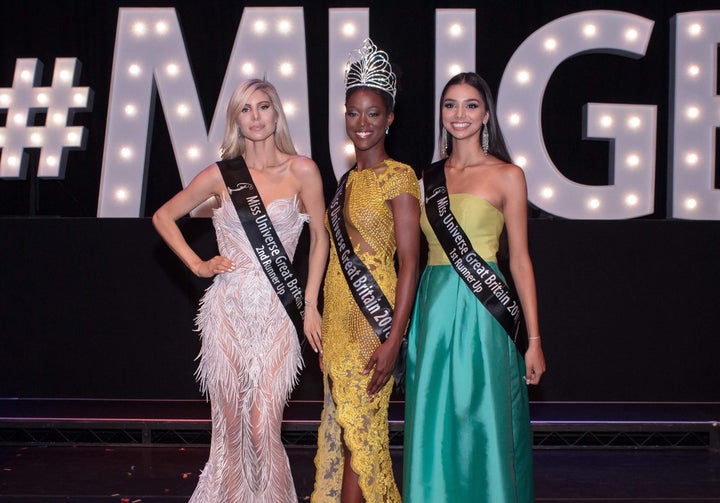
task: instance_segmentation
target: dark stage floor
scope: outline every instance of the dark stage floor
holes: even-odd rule
[[[197,481],[198,473],[208,454],[208,447],[130,446],[77,446],[8,445],[0,447],[0,502],[37,503],[74,502],[106,502],[139,503],[187,501]],[[539,502],[668,502],[679,503],[720,502],[720,455],[705,449],[616,449],[587,450],[583,449],[536,449],[534,453],[536,477],[536,495]],[[314,474],[313,447],[288,446],[288,451],[300,501],[308,501]],[[402,457],[402,448],[393,448],[393,457],[398,478]]]
[[[0,503],[118,502],[122,503],[185,502],[190,497],[209,452],[210,425],[208,403],[201,400],[9,399],[0,399]],[[537,502],[601,502],[683,503],[720,502],[720,403],[653,404],[649,403],[530,403],[534,443],[536,498]],[[314,478],[314,445],[321,403],[316,401],[291,401],[284,418],[283,433],[300,501],[308,501]],[[390,409],[391,446],[397,479],[401,483],[403,402],[392,402]]]

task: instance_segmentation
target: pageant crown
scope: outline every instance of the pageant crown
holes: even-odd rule
[[[391,95],[394,101],[396,93],[396,77],[392,70],[388,55],[385,51],[379,50],[371,40],[368,38],[363,41],[362,48],[352,51],[349,56],[345,69],[345,90],[361,86],[375,88],[386,92]]]

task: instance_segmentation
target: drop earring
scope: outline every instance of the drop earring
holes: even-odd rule
[[[441,152],[443,156],[447,156],[448,138],[447,139],[448,134],[446,129],[443,129],[442,134],[442,143],[441,148],[442,152]]]
[[[388,135],[389,133],[389,126],[387,126],[385,130],[385,134]]]
[[[485,155],[489,154],[488,153],[489,147],[489,134],[488,129],[487,122],[483,122],[483,128],[481,136],[481,143],[482,149]]]

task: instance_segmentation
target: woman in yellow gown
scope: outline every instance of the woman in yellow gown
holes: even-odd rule
[[[324,290],[322,341],[310,338],[312,347],[321,354],[325,385],[325,399],[318,439],[315,488],[311,500],[317,502],[399,502],[401,498],[394,478],[389,449],[388,426],[388,407],[394,381],[391,376],[408,322],[418,278],[420,193],[417,178],[411,167],[390,159],[385,149],[384,140],[393,118],[395,80],[385,53],[366,40],[358,60],[352,63],[346,73],[346,130],[355,147],[357,164],[339,183],[345,187],[344,204],[340,207],[344,226],[355,254],[361,259],[393,308],[392,320],[387,338],[382,343],[356,302],[342,269],[344,253],[339,256],[331,222],[339,217],[329,211],[326,223],[333,239]],[[366,70],[379,67],[384,73],[376,78]],[[397,274],[395,267],[396,252],[398,265]]]

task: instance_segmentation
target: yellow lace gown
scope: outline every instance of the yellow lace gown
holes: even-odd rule
[[[401,497],[394,478],[389,449],[388,424],[388,405],[394,382],[392,378],[376,396],[369,397],[366,390],[371,375],[360,374],[380,342],[355,302],[349,290],[333,244],[325,281],[322,334],[325,390],[323,411],[318,436],[318,450],[315,458],[316,472],[315,488],[310,501],[319,503],[340,501],[344,462],[343,441],[352,454],[352,468],[359,476],[360,487],[367,502],[401,502]],[[352,170],[349,174],[346,187],[344,217],[348,233],[355,252],[371,272],[389,301],[394,306],[397,277],[394,262],[396,245],[392,214],[388,201],[403,193],[408,193],[419,199],[420,193],[417,177],[410,166],[389,159],[378,165],[361,171]]]

